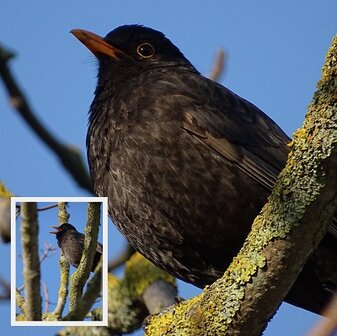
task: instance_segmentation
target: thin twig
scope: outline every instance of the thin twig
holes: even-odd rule
[[[49,252],[54,252],[56,251],[56,247],[55,249],[52,244],[46,244],[45,242],[45,249],[42,253],[39,258],[39,262],[40,264],[49,256]],[[17,288],[17,291],[21,293],[21,291],[24,289],[24,285],[20,286],[22,287]]]
[[[45,243],[45,248],[43,252],[42,253],[39,258],[40,262],[40,264],[49,256],[49,252],[55,252],[56,250],[56,248],[51,244],[49,244]]]
[[[43,211],[58,207],[58,203],[57,203],[43,207],[37,209],[38,212]]]
[[[54,152],[61,162],[66,171],[72,176],[79,186],[93,193],[93,191],[90,177],[86,168],[79,150],[73,146],[63,143],[47,129],[37,117],[29,104],[27,99],[14,78],[8,65],[8,61],[14,56],[2,47],[0,47],[0,77],[1,77],[8,94],[10,103],[24,120],[41,140]]]
[[[45,282],[43,281],[42,280],[42,285],[44,297],[45,303],[45,313],[48,313],[49,307],[49,297],[48,288]]]
[[[221,49],[217,51],[211,72],[207,75],[208,78],[214,81],[219,81],[224,72],[225,57],[225,53],[223,49]]]
[[[38,212],[47,210],[58,207],[58,203],[54,203],[54,204],[39,208],[37,208],[37,210]],[[20,205],[18,204],[16,204],[16,207],[17,211],[20,211]]]

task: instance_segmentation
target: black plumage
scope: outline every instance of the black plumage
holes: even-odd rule
[[[72,224],[66,223],[59,226],[51,226],[57,231],[49,233],[56,234],[57,244],[61,249],[66,260],[73,266],[77,268],[79,265],[82,256],[84,244],[85,235],[79,232]],[[98,241],[94,258],[91,270],[93,273],[102,255],[103,251],[103,246]]]
[[[155,264],[179,278],[201,287],[211,283],[223,274],[226,268],[241,247],[251,227],[253,220],[265,203],[278,174],[285,164],[288,152],[287,144],[290,139],[268,116],[252,104],[221,85],[202,76],[174,45],[160,32],[139,25],[130,25],[116,28],[104,38],[83,30],[72,31],[96,56],[99,62],[98,79],[95,95],[89,114],[89,127],[87,137],[88,160],[95,190],[98,196],[109,196],[109,213],[115,224],[133,246]],[[337,284],[337,250],[335,237],[328,233],[317,253],[311,257],[295,285],[286,298],[288,302],[316,312],[323,308]],[[323,267],[319,257],[322,250],[326,259]],[[336,229],[331,225],[331,232]]]

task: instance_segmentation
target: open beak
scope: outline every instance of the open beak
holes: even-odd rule
[[[80,29],[74,29],[69,31],[81,42],[97,57],[102,54],[109,56],[117,60],[119,59],[119,55],[123,55],[123,52],[117,48],[114,47],[109,44],[100,36],[88,31]]]
[[[57,231],[48,232],[51,234],[56,234],[61,231],[63,230],[56,226],[52,226],[50,227],[54,229]]]

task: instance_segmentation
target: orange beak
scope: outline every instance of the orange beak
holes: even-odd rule
[[[69,31],[81,42],[97,57],[102,54],[109,56],[117,60],[119,59],[119,55],[123,55],[122,51],[112,46],[108,43],[100,36],[88,31],[80,29],[74,29]]]
[[[61,231],[63,230],[56,226],[52,226],[50,227],[56,230],[56,232],[54,231],[48,233],[52,234],[56,234]]]

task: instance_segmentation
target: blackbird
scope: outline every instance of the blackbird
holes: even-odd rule
[[[80,262],[82,255],[84,243],[84,234],[78,232],[74,226],[68,223],[66,223],[59,226],[50,226],[53,228],[57,230],[57,231],[49,233],[56,234],[57,242],[62,251],[64,255],[66,260],[73,266],[77,268]],[[93,273],[102,255],[103,251],[103,245],[97,242],[96,252],[94,257],[92,266],[91,270]]]
[[[100,196],[108,196],[109,214],[116,226],[127,238],[133,247],[155,264],[177,277],[200,287],[210,284],[222,275],[243,244],[254,219],[266,202],[277,177],[286,162],[289,138],[270,118],[254,105],[221,85],[202,76],[175,45],[160,32],[140,25],[126,25],[119,27],[107,34],[104,38],[90,32],[78,29],[71,31],[98,59],[98,78],[95,96],[90,108],[87,141],[88,159],[95,192]],[[286,301],[314,312],[320,312],[330,298],[337,285],[337,256],[336,227],[332,224],[316,253],[311,256],[298,279],[286,297]]]

